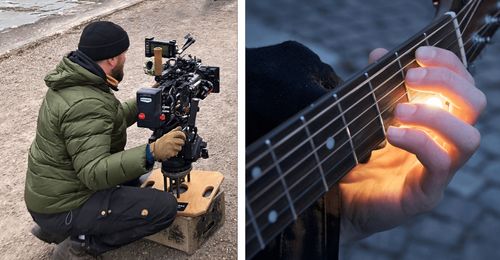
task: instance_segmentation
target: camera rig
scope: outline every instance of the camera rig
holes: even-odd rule
[[[168,191],[174,193],[179,197],[182,189],[182,182],[190,180],[190,172],[192,168],[192,163],[201,158],[208,159],[207,143],[197,134],[196,117],[199,110],[199,101],[204,99],[211,93],[219,93],[219,67],[201,65],[201,59],[188,55],[181,54],[196,41],[189,33],[182,47],[178,48],[175,40],[166,42],[156,41],[152,38],[145,38],[145,53],[146,61],[144,65],[144,70],[146,74],[154,76],[156,83],[153,88],[141,88],[137,93],[138,118],[137,127],[150,128],[153,132],[148,142],[153,142],[176,127],[180,126],[186,135],[186,142],[177,156],[161,162],[161,169],[164,179],[164,190],[167,191],[167,179],[169,184]],[[165,57],[166,62],[162,63]]]

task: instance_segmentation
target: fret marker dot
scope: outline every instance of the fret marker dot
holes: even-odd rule
[[[254,179],[255,179],[259,178],[262,174],[262,171],[260,167],[256,166],[252,168],[251,174]]]
[[[335,144],[335,139],[334,141],[333,137],[330,137],[327,139],[326,146],[329,150],[332,150],[334,148]]]
[[[276,211],[275,210],[271,210],[273,211],[269,212],[268,217],[268,221],[271,223],[275,223],[277,221],[278,215]]]

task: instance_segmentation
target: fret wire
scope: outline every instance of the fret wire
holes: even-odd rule
[[[348,135],[350,144],[352,149],[353,154],[356,164],[358,164],[359,163],[354,146],[350,132],[349,127],[346,121],[343,110],[342,109],[341,104],[340,102],[336,102],[338,106],[341,116],[342,114],[342,119],[345,126],[346,126],[345,129]],[[336,101],[338,100],[338,99],[336,94],[332,94]],[[351,121],[354,122],[354,121],[355,120]],[[351,107],[353,107],[352,105]]]
[[[246,196],[245,196],[246,197],[245,199],[246,209],[250,216],[252,225],[255,231],[255,233],[258,239],[258,240],[262,250],[263,249],[265,248],[265,244],[261,235],[260,230],[256,222],[256,219],[251,208],[250,209],[250,205]]]
[[[382,117],[382,113],[380,111],[379,104],[378,106],[378,101],[375,94],[375,90],[373,88],[371,81],[368,82],[370,83],[368,83],[373,96],[377,111],[377,112],[379,115],[380,121],[382,128],[384,136],[386,136],[386,132],[383,119]],[[367,73],[365,73],[365,77],[369,78],[369,74]]]
[[[278,179],[275,179],[258,192],[250,201],[252,203],[260,197],[279,181]],[[371,105],[370,107],[361,113],[348,124],[343,127],[336,132],[333,136],[337,136],[348,127],[348,125],[360,118],[363,114],[371,109],[375,105]],[[283,175],[285,177],[299,165],[309,157],[305,156],[286,171]],[[400,86],[405,82],[403,80],[394,88],[389,92],[384,95],[381,100],[385,98],[396,90]],[[336,152],[350,141],[345,141],[341,146],[334,150],[331,154]],[[326,142],[325,140],[322,144],[315,149],[313,149],[313,152],[317,152]],[[379,114],[382,114],[388,110],[391,106],[396,103],[392,103],[383,111]],[[356,134],[365,129],[373,120],[366,125],[362,128]],[[305,144],[309,140],[304,140],[301,145]],[[310,173],[310,172],[317,167],[313,167],[306,175]],[[398,101],[402,98],[400,97],[397,101]],[[405,95],[407,93],[405,89]],[[379,116],[375,117],[379,119]],[[330,126],[327,125],[323,127]],[[311,138],[315,136],[313,135]],[[319,133],[320,131],[316,132]],[[367,97],[369,96],[364,96]]]
[[[277,143],[273,144],[273,146],[277,146],[288,139],[288,138],[292,136],[299,131],[302,130],[302,127],[299,127],[289,134],[284,138],[278,141]],[[344,96],[339,98],[337,102],[341,101],[347,96],[351,93],[355,92],[357,90],[365,84],[366,84],[367,80],[363,81],[359,85]],[[453,19],[457,19],[457,17],[455,17],[448,21],[433,32],[427,37],[429,37],[433,36],[436,33],[452,22]],[[372,75],[370,79],[372,79],[376,76],[377,76],[384,70],[395,62],[395,60],[394,60],[382,68],[373,75]],[[416,47],[418,47],[425,39],[423,39],[415,45],[410,48],[401,55],[401,57],[405,56],[406,55]],[[248,167],[253,164],[264,156],[265,156],[265,154],[261,154],[254,159],[250,162],[248,163]],[[455,32],[455,28],[454,30],[448,33],[444,36],[446,37]],[[317,114],[313,119],[317,118],[319,116],[323,114],[321,113]],[[459,14],[465,10],[465,6],[459,13]],[[469,2],[466,6],[472,3],[473,2]],[[331,107],[324,109],[326,110],[330,108]],[[443,38],[440,42],[444,40]],[[396,72],[399,73],[400,71]],[[336,104],[331,104],[334,105]]]
[[[314,152],[314,156],[316,160],[317,164],[318,163],[320,162],[319,157],[317,153],[317,150],[315,150],[315,146],[309,130],[309,128],[306,124],[305,127],[305,128],[308,138],[310,141],[311,148]],[[324,171],[322,166],[319,167],[319,168],[325,189],[325,192],[327,192],[329,188],[328,187],[325,177]],[[305,120],[304,116],[299,117],[304,125],[306,123]]]
[[[431,46],[431,44],[430,44],[428,39],[427,34],[425,31],[424,34],[423,33],[425,41],[427,46]]]
[[[271,206],[284,196],[283,193],[282,195],[276,198],[267,206],[262,210],[257,213],[257,218],[259,217],[267,211],[270,207]],[[278,217],[284,212],[288,209],[286,208],[285,207],[282,211],[278,212]],[[408,93],[406,93],[399,97],[397,101],[392,104],[396,103]],[[291,186],[292,188],[299,183],[301,181],[297,181]],[[333,152],[332,154],[325,158],[322,162],[322,163],[333,155]],[[368,125],[372,122],[378,118],[374,117],[367,125]],[[261,229],[262,230],[268,227],[270,225],[268,224]],[[374,130],[368,137],[369,137],[375,134]],[[311,171],[314,169],[312,169],[302,177],[302,179]],[[348,142],[344,142],[341,146],[347,145]],[[345,160],[346,159],[348,155],[346,155],[341,161]],[[298,201],[301,197],[299,196],[294,202]],[[363,129],[359,131],[355,134],[359,134]],[[317,183],[317,179],[314,184],[310,186],[313,186]],[[300,195],[303,196],[303,194]]]
[[[402,66],[400,58],[397,51],[393,54],[395,54],[397,61],[398,59],[398,64],[400,69],[399,71],[401,72],[403,79],[405,78],[405,74]]]
[[[296,214],[294,205],[292,204],[292,200],[287,188],[288,187],[283,177],[283,175],[281,167],[279,164],[276,164],[276,169],[279,175],[280,175],[280,179],[286,194],[288,200],[291,207],[290,208],[292,212],[295,221],[296,218],[297,220],[297,214]],[[271,143],[271,142],[268,138],[268,140],[266,140],[266,144],[268,147],[274,162],[276,162],[277,159],[273,149],[272,150]]]

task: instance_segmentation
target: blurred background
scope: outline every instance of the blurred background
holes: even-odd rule
[[[482,135],[481,145],[478,151],[456,175],[448,187],[441,203],[432,212],[415,218],[406,224],[392,230],[376,234],[363,240],[340,247],[340,259],[401,259],[408,260],[428,258],[433,259],[500,259],[500,235],[500,143],[500,43],[494,43],[486,49],[475,63],[474,74],[477,85],[488,97],[488,106],[477,125]],[[295,40],[307,46],[319,55],[324,62],[330,64],[344,80],[367,64],[367,58],[370,51],[378,47],[392,49],[427,25],[433,19],[434,11],[431,0],[400,0],[396,1],[376,0],[369,1],[355,0],[323,0],[309,1],[287,0],[254,0],[246,2],[246,47],[263,46],[282,42],[286,40]],[[492,42],[500,42],[500,32]]]
[[[24,25],[34,23],[43,18],[57,15],[61,15],[75,13],[78,8],[83,5],[86,6],[90,6],[100,4],[101,1],[87,1],[65,0],[66,1],[58,0],[46,0],[42,1],[38,0],[0,0],[0,31],[11,28],[15,28]]]
[[[31,44],[45,37],[60,33],[89,19],[111,13],[116,10],[130,6],[144,0],[0,0],[0,57],[4,54],[14,49],[27,44]]]

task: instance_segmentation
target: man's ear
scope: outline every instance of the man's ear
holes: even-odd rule
[[[106,60],[107,64],[112,68],[114,68],[118,63],[118,61],[117,57],[112,57],[114,58],[110,58]]]

